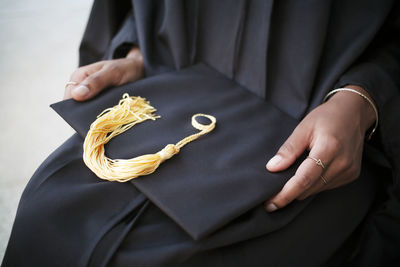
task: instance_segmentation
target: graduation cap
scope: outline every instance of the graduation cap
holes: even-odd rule
[[[200,64],[183,70],[161,74],[108,90],[88,102],[79,102],[68,100],[51,105],[76,131],[84,139],[91,124],[102,111],[117,104],[124,93],[145,98],[156,108],[160,119],[146,121],[113,138],[105,147],[107,156],[113,159],[126,159],[160,151],[167,144],[172,144],[195,132],[190,122],[192,115],[198,113],[210,114],[217,119],[217,128],[182,148],[178,154],[161,165],[154,173],[129,181],[189,234],[193,239],[200,239],[216,231],[252,209],[262,209],[263,202],[276,194],[294,173],[300,163],[301,159],[288,169],[278,173],[270,173],[265,168],[266,161],[271,158],[297,125],[297,121],[261,98],[253,94],[233,81],[204,65]],[[312,198],[308,198],[304,201],[292,203],[285,211],[278,211],[279,221],[271,219],[272,215],[265,212],[259,214],[272,230],[285,221],[289,221],[305,207]]]

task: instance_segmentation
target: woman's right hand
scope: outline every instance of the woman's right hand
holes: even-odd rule
[[[139,48],[136,47],[131,49],[125,58],[101,61],[88,65],[79,68],[71,75],[70,82],[66,87],[64,97],[64,99],[72,98],[78,101],[84,101],[93,97],[99,93],[104,89],[111,86],[118,86],[130,82],[136,81],[144,76],[144,68],[142,56]]]

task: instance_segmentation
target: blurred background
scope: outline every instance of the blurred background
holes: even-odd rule
[[[35,170],[47,156],[72,134],[73,131],[48,105],[62,100],[65,84],[69,79],[70,74],[76,69],[78,62],[78,48],[90,11],[92,0],[0,0],[0,175],[0,262],[2,261],[15,216],[19,199],[25,186]]]

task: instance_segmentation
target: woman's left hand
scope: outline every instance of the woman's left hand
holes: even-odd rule
[[[367,101],[355,93],[344,91],[335,94],[326,102],[317,107],[304,118],[272,159],[267,164],[267,169],[272,172],[282,171],[292,165],[299,156],[308,148],[309,155],[298,168],[294,176],[290,178],[279,193],[264,203],[267,211],[271,212],[283,207],[296,199],[302,200],[313,194],[344,185],[358,178],[360,171],[365,134],[375,120],[375,114],[373,109]],[[369,97],[367,92],[359,86],[345,86],[361,92]],[[318,159],[323,164],[318,164]]]
[[[133,47],[124,58],[99,61],[79,68],[73,72],[65,89],[64,99],[74,98],[77,101],[84,101],[92,98],[108,87],[113,86],[117,86],[141,79],[144,75],[144,68],[142,55],[138,47]]]

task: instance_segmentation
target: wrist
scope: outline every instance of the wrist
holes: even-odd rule
[[[128,52],[126,56],[126,58],[130,58],[135,59],[139,61],[143,62],[142,54],[141,53],[140,49],[136,46],[134,47],[132,47]]]
[[[359,86],[355,85],[346,85],[343,90],[350,89],[355,91],[351,92],[350,90],[344,91],[338,91],[332,95],[329,99],[333,101],[337,101],[350,107],[352,107],[355,113],[351,115],[359,119],[359,123],[361,131],[365,133],[372,127],[375,125],[374,130],[369,134],[369,139],[376,127],[378,118],[377,117],[376,105],[368,93],[365,89]]]
[[[136,73],[140,74],[140,76],[143,76],[144,74],[144,67],[143,58],[141,52],[139,48],[135,46],[131,49],[130,49],[125,58],[130,59],[134,65],[135,69],[136,69]]]

